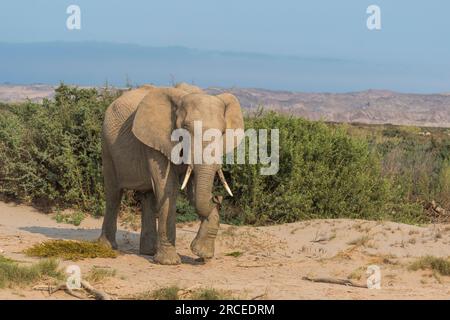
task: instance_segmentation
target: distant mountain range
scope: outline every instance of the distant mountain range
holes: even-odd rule
[[[337,122],[380,124],[390,123],[400,125],[409,125],[439,127],[450,127],[450,94],[410,94],[398,93],[390,91],[372,90],[350,93],[307,93],[269,90],[261,89],[229,88],[229,89],[214,87],[205,89],[208,93],[215,94],[225,92],[231,92],[237,96],[245,110],[253,110],[261,106],[265,108],[314,120],[323,120]],[[38,102],[44,98],[52,98],[55,86],[47,85],[0,85],[0,101],[6,102],[23,101],[28,98]]]
[[[307,93],[253,89],[232,88],[227,91],[235,94],[246,108],[254,109],[260,106],[277,111],[302,117],[313,120],[321,120],[336,122],[356,123],[409,125],[437,127],[450,127],[450,94],[408,94],[378,90],[372,90],[350,93]],[[207,91],[214,93],[226,91],[220,88],[212,88]]]
[[[39,42],[37,43],[0,43],[0,83],[27,84],[56,84],[62,81],[69,84],[92,86],[100,86],[106,83],[116,86],[124,86],[127,82],[133,84],[152,83],[158,85],[168,85],[174,82],[192,82],[203,87],[217,86],[221,87],[262,88],[307,92],[338,92],[361,91],[369,89],[388,89],[400,92],[432,93],[450,91],[450,65],[445,66],[426,61],[420,64],[414,63],[405,58],[401,61],[385,60],[380,58],[297,55],[283,55],[242,52],[231,52],[194,49],[182,47],[153,47],[130,44],[99,42]]]

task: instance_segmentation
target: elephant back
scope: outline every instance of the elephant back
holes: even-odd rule
[[[104,120],[103,125],[103,133],[110,136],[112,139],[111,135],[115,135],[135,111],[137,107],[141,101],[149,92],[156,87],[149,85],[144,85],[139,88],[124,92],[120,97],[113,101],[106,111]]]

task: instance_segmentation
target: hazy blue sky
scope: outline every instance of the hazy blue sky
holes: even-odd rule
[[[41,0],[37,1],[16,0],[0,2],[0,41],[14,42],[29,41],[85,40],[113,41],[156,46],[179,45],[193,48],[292,54],[309,53],[327,55],[357,56],[364,54],[371,56],[377,55],[398,57],[408,52],[408,57],[431,59],[436,55],[443,57],[450,54],[450,1],[446,0],[341,0],[328,0],[302,1],[296,0],[225,0],[173,0],[169,1],[135,0]],[[69,4],[78,4],[82,11],[82,31],[68,31],[65,27],[66,9]],[[382,31],[371,32],[366,27],[366,8],[371,4],[380,5],[382,12]]]
[[[318,0],[310,1],[288,0],[271,1],[259,0],[176,0],[166,1],[132,0],[41,0],[37,1],[21,0],[2,0],[0,4],[0,42],[80,41],[84,40],[107,41],[155,46],[184,46],[192,48],[228,51],[242,51],[344,59],[370,62],[408,63],[408,68],[434,69],[436,73],[445,68],[446,77],[450,75],[450,1],[446,0]],[[67,31],[65,24],[67,16],[66,9],[71,3],[81,6],[82,26],[81,31]],[[366,9],[371,3],[381,6],[382,31],[369,31],[366,26]]]

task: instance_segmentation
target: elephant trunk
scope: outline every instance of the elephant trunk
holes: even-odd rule
[[[197,213],[202,217],[208,217],[216,205],[212,201],[212,192],[215,175],[217,171],[218,167],[217,165],[206,165],[197,165],[194,167],[195,179],[195,204]]]

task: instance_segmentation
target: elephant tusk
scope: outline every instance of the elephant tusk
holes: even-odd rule
[[[222,169],[219,169],[218,174],[221,181],[224,186],[224,187],[230,196],[233,197],[233,193],[232,193],[230,188],[228,184],[225,179]]]
[[[192,172],[192,167],[190,166],[188,166],[183,182],[181,187],[181,191],[182,189],[183,191],[186,186],[189,180],[190,176]]]

